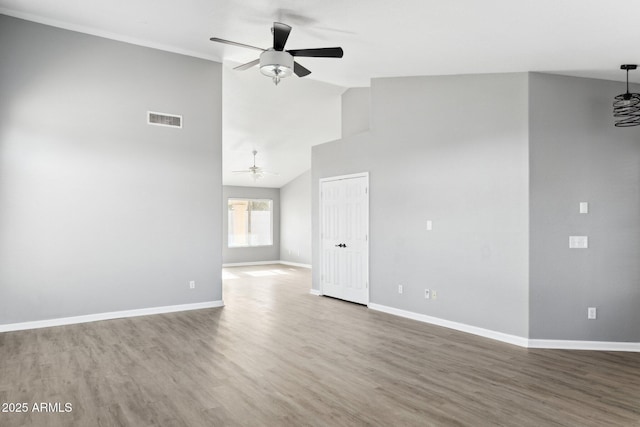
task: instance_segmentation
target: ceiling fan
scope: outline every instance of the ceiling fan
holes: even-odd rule
[[[274,172],[265,171],[263,168],[256,166],[256,159],[257,151],[253,150],[252,152],[254,160],[253,161],[253,166],[252,166],[245,170],[232,171],[232,173],[237,174],[250,174],[255,181],[261,178],[265,175],[279,175]]]
[[[283,50],[292,28],[291,26],[275,21],[271,30],[273,34],[273,48],[264,49],[245,44],[214,37],[210,38],[211,41],[262,51],[259,58],[255,60],[234,68],[237,70],[245,70],[259,64],[261,73],[272,78],[273,82],[277,85],[281,79],[290,76],[293,72],[299,77],[304,77],[312,72],[295,61],[293,57],[316,57],[339,58],[343,57],[343,51],[341,47]]]

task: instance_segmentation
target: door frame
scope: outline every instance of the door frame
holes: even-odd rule
[[[365,247],[365,268],[366,301],[365,305],[368,306],[370,299],[369,261],[370,251],[370,227],[369,215],[370,207],[370,185],[369,172],[362,172],[358,173],[321,178],[319,180],[318,194],[319,206],[319,225],[318,229],[319,255],[318,259],[319,263],[319,294],[324,296],[323,287],[323,279],[322,274],[324,261],[322,256],[323,232],[323,217],[322,213],[323,203],[322,184],[326,182],[343,180],[357,178],[366,178],[366,209],[365,228],[366,232]]]

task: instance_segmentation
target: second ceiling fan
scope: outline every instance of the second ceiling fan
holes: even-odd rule
[[[294,57],[315,57],[340,58],[344,55],[341,47],[284,50],[288,38],[292,28],[288,25],[278,22],[274,22],[272,29],[273,37],[273,48],[265,49],[245,44],[231,41],[215,37],[210,38],[211,41],[262,51],[258,59],[234,68],[237,70],[245,70],[259,64],[261,73],[272,78],[273,82],[277,85],[281,79],[290,76],[293,72],[299,77],[304,77],[312,72],[294,60]]]
[[[262,168],[263,167],[256,166],[256,160],[257,150],[252,150],[253,158],[253,165],[246,169],[242,170],[236,170],[231,173],[238,174],[248,174],[256,181],[261,178],[265,175],[273,175],[277,176],[278,173],[267,171]]]

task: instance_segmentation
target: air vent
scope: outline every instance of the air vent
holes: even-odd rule
[[[163,113],[148,111],[148,124],[153,125],[163,126],[177,128],[182,128],[182,115],[176,115]]]

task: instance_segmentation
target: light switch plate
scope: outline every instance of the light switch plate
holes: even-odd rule
[[[580,202],[579,207],[579,212],[582,214],[587,214],[588,212],[588,202]]]
[[[431,231],[432,229],[432,222],[431,220],[427,220],[426,227],[427,227],[427,231]]]
[[[584,249],[588,248],[588,236],[570,236],[569,239],[569,248],[574,249]]]

